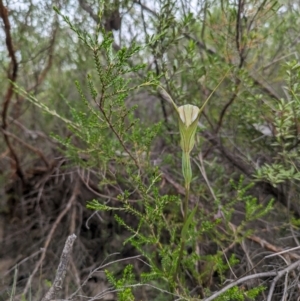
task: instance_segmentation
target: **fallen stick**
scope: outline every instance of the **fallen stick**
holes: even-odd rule
[[[72,248],[77,235],[73,234],[68,237],[63,250],[57,270],[57,271],[54,282],[53,283],[49,290],[43,298],[42,301],[46,301],[55,300],[57,292],[62,289],[62,285],[65,277],[68,265],[71,255]]]

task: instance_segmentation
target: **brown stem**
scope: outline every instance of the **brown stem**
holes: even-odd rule
[[[4,100],[3,104],[2,117],[2,124],[1,126],[4,131],[7,129],[7,117],[9,105],[11,100],[14,93],[14,83],[16,82],[18,69],[18,65],[13,46],[12,37],[11,39],[10,29],[11,29],[9,20],[8,16],[8,12],[7,8],[3,5],[3,1],[0,0],[0,16],[2,19],[4,24],[4,28],[6,39],[6,45],[9,55],[11,59],[11,67],[10,71],[8,75],[8,80],[10,81]],[[3,132],[5,142],[7,146],[10,151],[11,158],[13,159],[16,172],[24,185],[25,183],[25,177],[21,168],[19,160],[17,155],[10,142],[8,135]]]

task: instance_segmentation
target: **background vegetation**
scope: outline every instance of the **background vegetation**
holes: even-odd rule
[[[66,239],[71,234],[77,234],[65,279],[55,299],[127,300],[297,300],[299,293],[299,235],[300,217],[299,194],[300,68],[299,59],[300,9],[298,1],[290,0],[179,1],[173,0],[116,0],[104,1],[82,0],[8,1],[0,0],[1,31],[0,40],[1,141],[0,146],[0,241],[0,300],[39,300],[51,286]],[[183,177],[178,117],[170,98],[179,106],[190,104],[200,107],[209,99],[197,124],[196,143],[190,155],[193,178],[188,192]]]

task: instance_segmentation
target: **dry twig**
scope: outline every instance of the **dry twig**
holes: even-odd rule
[[[267,301],[271,301],[271,300],[276,283],[280,278],[294,269],[296,269],[300,264],[300,260],[298,260],[280,271],[273,271],[261,273],[259,273],[247,276],[240,278],[235,281],[231,282],[231,283],[220,290],[214,293],[209,297],[202,300],[203,301],[211,301],[215,299],[227,291],[231,288],[252,279],[271,277],[275,277],[272,282]]]
[[[284,269],[278,272],[276,277],[273,279],[269,292],[268,296],[267,301],[271,301],[272,299],[273,294],[275,287],[276,284],[279,279],[285,275],[286,275],[291,271],[299,267],[300,265],[300,260],[297,261],[289,265]]]

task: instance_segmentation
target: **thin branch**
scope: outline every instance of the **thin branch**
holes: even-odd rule
[[[249,23],[248,27],[247,28],[247,29],[248,34],[251,30],[252,26],[258,15],[260,11],[262,11],[263,8],[267,2],[267,0],[266,0],[262,1],[262,2],[256,11],[253,17]]]
[[[101,24],[101,21],[98,15],[94,13],[92,6],[91,6],[84,0],[78,0],[80,5],[82,9],[86,11],[95,22],[97,24]],[[120,45],[118,45],[114,40],[113,44],[113,48],[115,51],[119,51],[121,49]],[[111,31],[112,30],[105,26],[105,30],[107,31]]]
[[[56,229],[63,218],[72,207],[73,202],[74,203],[79,192],[79,180],[77,179],[75,186],[73,189],[73,192],[65,208],[61,212],[55,221],[46,239],[43,250],[42,254],[33,271],[29,277],[23,292],[23,295],[26,295],[31,285],[32,280],[34,276],[35,275],[42,264],[45,258],[46,254],[46,252]]]
[[[21,139],[15,135],[5,130],[1,129],[0,129],[2,133],[14,139],[24,146],[38,155],[48,168],[51,164],[50,163],[44,155],[40,150],[32,146]]]
[[[104,269],[104,268],[116,263],[126,261],[135,259],[139,259],[141,256],[142,255],[138,255],[130,257],[124,258],[123,258],[104,264],[103,263],[98,267],[91,271],[87,277],[83,282],[72,295],[68,297],[68,300],[72,300],[76,297],[77,293],[81,290],[81,288],[85,286],[88,281],[93,275],[94,273],[99,272],[99,271]],[[112,255],[114,255],[113,253]]]
[[[42,252],[42,250],[39,250],[29,256],[16,263],[14,266],[4,273],[4,276],[8,275],[10,272],[14,270],[27,261],[31,259],[36,256]]]
[[[7,8],[3,5],[3,1],[0,0],[0,16],[2,19],[4,24],[4,28],[6,39],[6,45],[9,55],[11,59],[11,69],[9,75],[8,73],[8,78],[10,82],[4,100],[3,104],[2,117],[2,124],[1,126],[3,130],[7,130],[7,117],[9,105],[11,101],[12,97],[14,93],[14,83],[16,82],[18,69],[18,65],[14,49],[10,31],[11,28],[8,16],[8,12]],[[11,144],[8,136],[4,133],[3,133],[5,141],[10,151],[10,154],[14,161],[16,172],[24,185],[25,183],[25,177],[20,165],[19,159],[16,153]]]
[[[236,44],[240,59],[240,62],[237,69],[241,70],[244,64],[246,57],[245,52],[246,46],[241,44],[243,32],[242,21],[241,23],[241,18],[243,7],[244,5],[243,0],[239,0],[238,3],[238,8],[236,24]],[[237,76],[235,80],[234,92],[232,96],[228,102],[226,103],[221,112],[217,127],[215,132],[218,133],[222,125],[225,114],[230,106],[231,106],[237,97],[241,81]]]
[[[205,35],[206,23],[206,22],[208,11],[208,1],[205,1],[204,8],[203,17],[202,28],[201,33],[201,37],[204,42],[205,38],[204,40]]]
[[[86,11],[94,21],[98,24],[100,23],[100,19],[98,15],[94,13],[94,12],[91,6],[89,6],[87,2],[83,0],[79,0],[79,3],[82,9]]]
[[[243,0],[239,0],[238,3],[238,9],[236,21],[236,44],[237,50],[239,54],[240,58],[239,68],[241,68],[243,64],[245,59],[244,54],[244,49],[245,51],[244,45],[241,45],[243,32],[243,26],[242,28],[241,18],[243,7]]]
[[[247,72],[249,77],[252,78],[254,85],[259,87],[260,89],[271,97],[277,99],[275,100],[280,100],[281,98],[269,85],[265,83],[256,76],[249,71],[245,69],[246,70],[243,70]],[[200,50],[205,50],[208,54],[219,58],[222,62],[226,62],[226,59],[220,55],[217,51],[212,48],[208,48],[202,41],[196,39],[190,35],[186,33],[182,34],[189,40],[193,40],[196,44]]]
[[[278,272],[276,277],[273,279],[269,292],[268,296],[267,301],[272,301],[273,291],[274,293],[275,286],[278,280],[286,274],[287,274],[291,271],[299,267],[300,265],[300,260],[299,260],[291,264],[284,269]]]
[[[241,82],[239,78],[236,78],[234,90],[235,90],[233,94],[229,100],[222,109],[221,113],[220,114],[219,120],[215,131],[216,135],[218,133],[222,125],[225,114],[228,109],[233,103],[237,97],[239,88]]]
[[[168,124],[168,118],[165,103],[163,97],[158,93],[162,110],[165,124],[166,128],[170,133],[171,129]],[[144,32],[146,37],[150,36],[149,35],[147,31],[147,24],[145,19],[144,10],[146,10],[144,5],[139,1],[138,5],[139,4],[141,8],[141,16]],[[160,73],[160,71],[157,58],[154,47],[150,47],[152,51],[152,54],[154,58],[154,62],[156,75],[159,79]],[[173,140],[173,136],[171,136],[171,140]]]
[[[40,73],[36,83],[31,87],[26,91],[29,92],[32,90],[33,90],[43,82],[46,77],[52,66],[54,54],[55,45],[56,37],[58,29],[58,23],[57,18],[55,18],[53,31],[52,34],[50,41],[50,44],[48,50],[48,59],[47,63],[41,73]]]
[[[116,137],[120,143],[124,150],[129,156],[133,161],[138,170],[140,170],[140,166],[138,161],[125,144],[125,143],[120,135],[113,125],[111,121],[104,108],[105,96],[105,90],[106,88],[105,83],[102,83],[102,85],[101,98],[100,98],[98,106],[100,111],[102,114],[107,124]],[[94,51],[94,57],[96,62],[98,61],[97,52],[98,51]]]
[[[276,246],[259,237],[255,235],[252,235],[247,238],[261,245],[261,247],[262,247],[275,253],[265,256],[265,258],[269,258],[275,256],[281,255],[282,254],[289,253],[288,255],[291,259],[295,259],[300,260],[300,255],[296,253],[292,252],[293,251],[300,248],[300,246],[293,248],[292,248],[285,250],[283,248],[279,247]]]
[[[247,276],[244,277],[232,282],[228,285],[223,288],[217,292],[216,292],[209,297],[202,300],[203,301],[211,301],[215,299],[233,287],[253,279],[271,277],[273,277],[277,275],[277,272],[275,271],[269,271],[271,272],[267,272],[255,274]]]
[[[159,14],[157,13],[153,10],[148,7],[141,2],[141,0],[134,0],[133,3],[138,4],[141,8],[157,18],[159,17]]]

